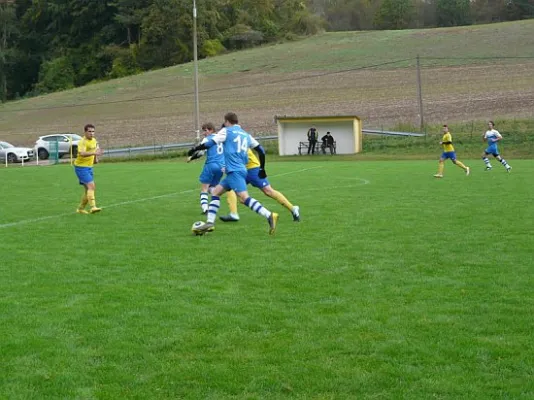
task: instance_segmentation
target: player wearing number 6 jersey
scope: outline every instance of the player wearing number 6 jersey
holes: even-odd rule
[[[221,143],[207,149],[206,154],[206,160],[199,178],[201,185],[200,200],[200,204],[203,214],[206,214],[208,210],[208,199],[209,193],[220,181],[223,175],[224,161],[223,144]],[[215,126],[211,123],[206,123],[202,125],[203,134],[204,132],[205,137],[201,142],[201,144],[205,144],[215,136]],[[192,161],[193,159],[201,157],[201,153],[197,152],[197,153],[188,158],[188,162]]]
[[[216,186],[212,191],[212,197],[208,209],[207,222],[196,229],[196,233],[213,232],[217,213],[220,207],[220,196],[230,190],[235,191],[245,205],[257,213],[266,218],[269,224],[269,233],[274,234],[279,214],[271,212],[263,206],[260,202],[249,196],[247,188],[246,176],[247,178],[248,149],[251,148],[255,150],[259,156],[260,162],[259,178],[267,178],[265,170],[265,152],[258,142],[238,125],[238,119],[236,113],[227,113],[224,118],[224,127],[205,143],[203,143],[189,150],[188,155],[191,156],[199,150],[209,149],[222,143],[225,162],[225,168],[226,176],[221,183]]]

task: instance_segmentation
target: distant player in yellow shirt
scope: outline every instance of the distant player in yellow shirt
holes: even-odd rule
[[[274,199],[290,211],[294,221],[299,222],[300,220],[300,212],[299,207],[294,205],[280,192],[272,188],[267,178],[260,178],[259,174],[260,166],[260,162],[255,154],[249,149],[248,152],[248,162],[246,166],[247,170],[246,183],[251,185],[261,190],[265,195]],[[227,191],[227,200],[230,211],[229,215],[218,217],[225,222],[237,222],[239,219],[237,208],[237,197],[234,191]]]
[[[98,162],[98,158],[102,153],[95,138],[94,139],[95,128],[93,124],[87,124],[84,128],[84,137],[79,141],[77,157],[74,163],[75,172],[78,178],[80,185],[84,185],[84,193],[82,197],[81,202],[76,212],[82,214],[96,213],[102,210],[96,206],[95,195],[95,184],[93,176],[93,165]],[[90,211],[85,210],[88,203],[90,207]]]
[[[442,140],[439,144],[443,146],[443,152],[439,160],[438,173],[433,176],[439,178],[443,178],[444,162],[445,160],[450,159],[453,163],[461,168],[465,171],[466,175],[470,175],[470,168],[464,165],[463,163],[456,159],[455,151],[452,142],[452,136],[449,130],[447,125],[443,125],[443,135]]]

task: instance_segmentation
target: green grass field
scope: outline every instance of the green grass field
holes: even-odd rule
[[[69,166],[0,169],[0,257],[0,314],[0,399],[431,399],[530,399],[534,397],[534,319],[532,259],[534,210],[532,206],[534,161],[509,159],[514,171],[510,175],[498,164],[487,174],[480,160],[464,160],[473,170],[468,178],[459,169],[447,163],[444,180],[433,179],[436,161],[326,162],[272,162],[268,167],[272,185],[301,207],[302,223],[293,223],[289,212],[254,189],[250,193],[281,216],[277,235],[269,237],[265,220],[243,207],[239,224],[217,224],[216,232],[204,237],[192,237],[189,226],[200,217],[197,177],[202,165],[177,162],[102,164],[96,168],[97,200],[104,209],[99,215],[74,215],[81,190]]]

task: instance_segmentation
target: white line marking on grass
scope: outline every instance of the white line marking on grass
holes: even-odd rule
[[[318,169],[320,168],[324,168],[321,166],[317,166],[315,167],[302,169],[300,170],[290,172],[274,175],[270,176],[273,177],[278,177],[293,174],[307,171],[312,170]]]
[[[2,224],[0,225],[0,229],[2,228],[6,228],[14,226],[32,223],[39,222],[46,220],[63,217],[64,216],[71,215],[74,213],[62,213],[64,214],[60,214],[54,215],[41,217],[33,219],[23,220],[10,223]]]
[[[366,179],[362,178],[354,177],[348,177],[343,179],[350,180],[356,180],[361,182],[365,185],[370,184],[370,181]]]
[[[182,191],[144,198],[133,200],[126,201],[113,204],[102,207],[104,209],[116,207],[138,203],[143,202],[155,200],[168,197],[172,197],[177,195],[184,194],[196,191],[197,189],[190,189]],[[0,229],[21,225],[35,223],[47,220],[64,217],[65,216],[72,215],[75,213],[64,213],[53,215],[40,217],[32,219],[22,220],[10,223],[0,224]],[[275,177],[299,173],[320,168],[323,166],[316,166],[318,167],[307,168],[295,171],[274,175],[271,177]]]
[[[109,205],[102,207],[104,209],[121,206],[126,205],[154,200],[162,198],[170,197],[195,191],[197,189],[189,189],[191,190],[180,191],[182,192],[177,192],[161,195],[133,200],[117,203]]]
[[[311,193],[319,191],[334,191],[338,190],[340,191],[345,190],[351,188],[359,188],[364,185],[368,185],[372,182],[368,180],[363,178],[344,178],[346,179],[350,179],[354,181],[358,181],[362,183],[358,184],[346,184],[324,187],[318,187],[308,188],[304,190],[297,188],[292,188],[284,191],[284,193],[289,192],[299,192],[299,199],[314,196],[316,195],[314,194],[307,195],[306,193]]]
[[[359,188],[363,186],[364,185],[369,184],[369,181],[363,180],[362,178],[362,184],[339,185],[327,187],[320,187],[308,189],[304,192],[323,191],[328,191],[333,190],[331,191],[339,190],[343,190],[351,188]]]
[[[177,192],[156,196],[144,198],[122,202],[108,205],[101,208],[104,209],[126,205],[154,200],[162,198],[170,197],[195,191],[197,189],[184,190],[186,191]],[[39,222],[46,220],[62,217],[74,214],[75,213],[63,213],[54,215],[41,217],[33,219],[23,220],[10,223],[2,224],[0,225],[0,229],[20,225]]]

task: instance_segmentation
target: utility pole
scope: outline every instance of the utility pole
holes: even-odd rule
[[[421,74],[420,61],[420,57],[421,56],[417,55],[417,78],[418,100],[419,105],[420,125],[420,132],[424,132],[424,121],[423,106],[422,91]]]
[[[194,61],[194,88],[195,110],[195,116],[194,118],[196,138],[197,142],[200,141],[200,127],[199,96],[198,73],[198,66],[197,33],[197,15],[196,0],[193,0],[193,39]]]

